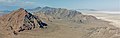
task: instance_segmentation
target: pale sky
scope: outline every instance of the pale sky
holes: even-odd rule
[[[116,11],[120,11],[120,0],[0,0],[0,10],[14,10],[20,8],[24,8],[29,9],[37,7],[41,7],[48,6],[57,8],[61,8],[74,9],[92,9],[103,10]]]

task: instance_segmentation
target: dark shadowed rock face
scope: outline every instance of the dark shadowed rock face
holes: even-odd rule
[[[8,31],[12,31],[15,35],[16,34],[21,31],[34,29],[35,28],[40,28],[38,27],[43,28],[45,28],[43,27],[48,25],[45,23],[43,25],[43,23],[37,16],[33,15],[32,14],[27,12],[27,11],[22,8],[21,8],[17,10],[12,12],[12,13],[4,15],[0,17],[0,27],[1,25],[3,29]]]

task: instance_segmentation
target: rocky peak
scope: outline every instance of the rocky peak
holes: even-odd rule
[[[16,11],[18,13],[29,13],[23,8],[21,8]]]
[[[17,9],[20,10],[24,10],[24,8],[19,8],[21,9]]]
[[[25,9],[21,8],[17,10],[12,12],[9,14],[2,16],[0,20],[0,25],[4,26],[2,27],[4,30],[11,31],[15,34],[16,34],[21,31],[28,30],[29,30],[40,27],[41,28],[45,28],[43,27],[48,25],[47,24],[42,22],[40,19],[41,18],[36,17],[38,16],[32,15],[32,14],[27,12]]]

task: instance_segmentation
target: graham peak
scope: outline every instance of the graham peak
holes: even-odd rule
[[[24,8],[19,8],[19,10],[24,10]]]
[[[20,8],[16,11],[23,12],[21,11],[28,13],[24,8]]]
[[[23,11],[28,12],[23,8],[19,8],[18,11]]]
[[[12,12],[12,13],[2,16],[2,18],[0,20],[0,25],[4,26],[2,28],[6,31],[10,31],[14,34],[16,35],[17,33],[25,30],[29,30],[40,27],[41,28],[45,28],[43,27],[48,25],[47,24],[42,22],[40,19],[41,18],[36,17],[38,16],[32,15],[32,14],[27,12],[27,11],[22,8],[21,8],[17,10]],[[9,34],[9,33],[8,32],[8,34]],[[11,33],[10,32],[10,34],[11,34]]]

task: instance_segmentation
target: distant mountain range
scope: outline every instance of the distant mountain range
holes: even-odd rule
[[[29,12],[35,12],[41,9],[41,7],[35,7],[37,8],[29,9],[25,9]]]
[[[36,12],[40,10],[47,9],[56,9],[51,7],[45,6],[47,7],[38,7],[31,9],[26,9],[27,11],[32,12]],[[98,11],[100,10],[92,9],[76,9],[76,11]]]
[[[8,13],[12,11],[5,10],[4,11],[0,11],[0,13]]]
[[[93,9],[75,9],[78,11],[97,11],[99,10]]]
[[[6,14],[7,14],[11,11],[0,11],[0,16]]]

